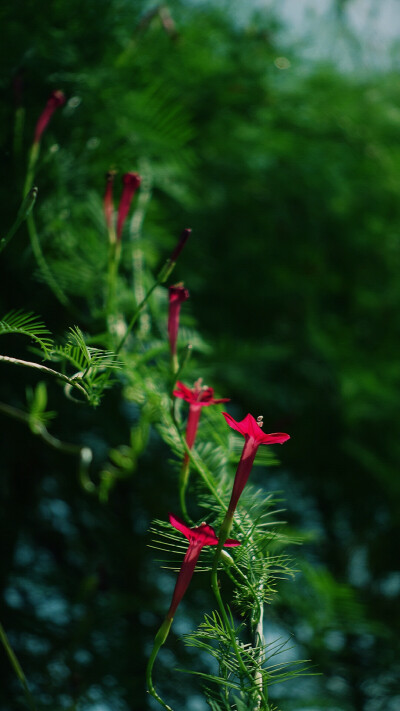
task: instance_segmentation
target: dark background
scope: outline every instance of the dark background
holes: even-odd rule
[[[283,710],[395,711],[399,703],[399,452],[400,142],[400,86],[398,74],[387,66],[361,73],[316,59],[308,60],[282,41],[286,32],[271,15],[259,13],[241,22],[222,5],[171,2],[160,12],[146,2],[53,0],[45,4],[13,1],[2,8],[1,87],[2,232],[10,227],[20,203],[26,159],[37,118],[53,88],[64,90],[68,104],[55,114],[44,138],[37,178],[40,194],[35,210],[45,254],[75,305],[72,313],[60,305],[40,276],[24,226],[1,257],[1,314],[17,307],[36,311],[59,338],[73,322],[94,334],[99,323],[98,285],[103,253],[95,240],[105,241],[101,202],[107,169],[151,171],[153,192],[140,243],[148,269],[155,269],[183,227],[192,226],[193,236],[178,264],[175,280],[184,279],[192,295],[186,329],[198,329],[197,371],[233,401],[238,415],[263,413],[266,431],[288,431],[292,441],[280,451],[281,467],[257,475],[267,489],[284,491],[289,524],[306,535],[295,582],[283,583],[277,604],[266,615],[267,635],[294,635],[294,655],[310,658],[323,676],[306,678],[275,691]],[[106,506],[83,492],[77,477],[77,458],[51,450],[25,426],[1,414],[1,619],[42,708],[100,711],[153,708],[144,691],[143,674],[155,631],[166,608],[174,578],[157,567],[145,533],[151,520],[176,506],[176,493],[169,484],[169,450],[155,432],[127,478],[116,483]],[[94,478],[108,460],[110,448],[127,446],[136,415],[118,382],[97,410],[73,406],[55,383],[48,382],[49,409],[58,413],[52,429],[65,441],[90,444],[95,453]],[[201,620],[200,608],[208,589],[205,582],[184,605],[169,645],[159,656],[159,685],[177,709],[204,710],[199,684],[172,668],[206,663],[182,644],[179,636]],[[26,388],[37,384],[37,375],[2,364],[1,401],[26,408]],[[0,709],[7,711],[25,707],[6,655],[1,653]],[[24,133],[20,150],[15,143],[15,77],[23,86]],[[2,353],[22,357],[25,347],[18,338],[3,336]]]

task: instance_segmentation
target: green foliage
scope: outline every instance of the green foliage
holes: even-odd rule
[[[179,353],[191,342],[194,354],[181,376],[190,384],[200,376],[231,400],[232,413],[263,412],[268,430],[288,430],[293,438],[280,453],[285,466],[277,469],[275,455],[260,447],[250,487],[240,501],[233,533],[244,542],[219,568],[223,592],[231,602],[237,643],[253,672],[271,682],[286,670],[260,660],[275,648],[247,640],[245,627],[253,636],[260,600],[266,604],[267,625],[279,626],[276,639],[285,640],[295,631],[293,656],[310,658],[326,676],[271,688],[270,711],[277,697],[283,710],[311,708],[391,710],[397,702],[398,650],[397,564],[391,551],[398,536],[399,485],[398,466],[399,313],[398,88],[397,70],[358,77],[298,56],[270,16],[261,13],[241,26],[225,8],[174,2],[149,9],[147,2],[49,2],[44,15],[31,0],[2,8],[3,26],[0,125],[4,162],[2,189],[2,236],[19,215],[12,239],[1,242],[1,339],[8,354],[2,362],[2,487],[0,491],[2,619],[42,708],[107,705],[119,711],[150,705],[143,689],[144,664],[159,620],[167,608],[173,578],[158,569],[144,542],[149,521],[158,519],[158,546],[164,541],[165,565],[177,570],[185,547],[164,522],[167,510],[178,510],[177,484],[184,445],[187,406],[171,406],[172,381],[166,333],[167,289],[157,285],[118,355],[118,348],[136,309],[184,225],[193,226],[193,239],[179,260],[173,279],[184,279],[192,297],[182,310]],[[219,408],[205,408],[192,457],[188,497],[190,516],[218,526],[229,497],[242,440],[228,435]],[[113,317],[107,318],[109,247],[102,206],[104,172],[138,170],[144,177],[130,226],[125,227]],[[178,666],[196,670],[208,684],[217,676],[223,686],[209,691],[211,709],[253,709],[249,679],[240,680],[237,657],[225,636],[219,651],[227,661],[217,673],[201,654],[171,639]],[[28,153],[36,121],[53,88],[64,89],[68,103],[50,119],[36,164],[37,202],[26,223],[19,210]],[[213,608],[207,579],[213,552],[205,548],[180,619],[197,641],[215,648],[203,635],[203,612]],[[171,672],[170,649],[157,661],[161,690],[179,709],[191,703],[196,678]],[[4,669],[0,704],[6,711],[24,708],[7,665]],[[10,359],[32,363],[21,351],[27,344],[40,360],[36,367],[13,368]],[[307,542],[297,576],[293,578],[293,546],[303,539]],[[12,82],[24,77],[22,103],[12,101]],[[285,489],[287,526],[278,501],[269,492]],[[280,70],[275,60],[287,54],[291,66]],[[122,192],[119,176],[115,184],[115,206]]]
[[[53,347],[53,340],[48,337],[52,335],[38,316],[30,312],[27,313],[19,310],[17,311],[9,311],[0,322],[0,334],[19,334],[24,335],[30,338],[43,350],[45,355],[49,354]]]

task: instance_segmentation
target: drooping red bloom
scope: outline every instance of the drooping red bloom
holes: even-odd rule
[[[201,411],[202,407],[227,402],[231,399],[227,398],[214,399],[214,392],[213,388],[200,385],[203,379],[198,379],[195,383],[193,388],[189,388],[181,382],[177,382],[176,388],[173,392],[174,396],[182,399],[189,403],[189,412],[186,431],[186,441],[189,448],[193,447],[196,437]],[[189,457],[186,451],[184,458],[184,464],[188,463]]]
[[[182,564],[176,583],[170,607],[166,617],[172,620],[175,614],[176,610],[188,587],[201,551],[204,546],[213,545],[218,545],[218,539],[213,528],[204,522],[199,526],[194,528],[190,528],[180,519],[169,513],[169,518],[171,525],[182,533],[189,541],[189,545]],[[227,539],[223,545],[227,547],[235,547],[241,545],[241,542],[234,539]]]
[[[58,107],[62,106],[65,102],[65,97],[62,91],[57,90],[52,92],[46,104],[45,108],[39,118],[36,125],[34,139],[34,143],[39,143],[42,135],[48,124],[54,112]]]
[[[106,223],[109,233],[113,232],[113,214],[114,210],[113,197],[113,185],[116,173],[117,172],[113,170],[109,170],[106,175],[106,187],[103,202],[104,212]]]
[[[141,181],[141,177],[136,172],[129,172],[123,175],[123,190],[118,210],[117,227],[117,241],[120,241],[122,234],[123,227],[129,211],[131,203],[136,191],[140,185]]]
[[[189,298],[189,291],[184,287],[182,282],[169,287],[169,305],[168,326],[168,330],[171,354],[172,354],[173,358],[176,357],[176,346],[179,327],[179,319],[181,304]]]
[[[290,435],[283,433],[277,433],[265,434],[261,429],[263,424],[262,417],[255,419],[250,413],[240,422],[235,421],[228,413],[222,413],[228,425],[233,429],[237,431],[245,437],[245,442],[241,457],[236,472],[231,498],[228,509],[228,514],[233,514],[236,508],[239,499],[249,477],[258,448],[261,445],[281,444],[290,439]]]

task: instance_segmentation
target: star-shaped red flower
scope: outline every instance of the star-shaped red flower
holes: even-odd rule
[[[193,388],[189,388],[183,382],[177,382],[176,387],[172,394],[176,397],[180,398],[192,405],[207,406],[227,402],[231,399],[227,398],[214,398],[214,390],[210,387],[201,386],[201,378],[195,383]]]
[[[243,420],[238,422],[227,413],[222,413],[230,427],[237,431],[245,437],[245,442],[241,457],[237,469],[230,502],[228,508],[227,515],[232,516],[235,510],[241,494],[248,480],[259,445],[281,444],[290,439],[290,435],[283,433],[275,433],[267,434],[262,431],[262,417],[258,418],[258,422],[250,413]]]
[[[188,587],[201,551],[204,546],[213,545],[218,545],[219,541],[213,528],[204,522],[197,527],[189,528],[183,521],[172,514],[168,514],[171,525],[182,533],[189,541],[189,545],[180,570],[175,587],[171,604],[166,618],[172,620],[175,614],[176,610]],[[235,547],[241,545],[241,542],[234,539],[227,539],[223,545],[227,547]]]
[[[283,433],[275,433],[267,434],[263,432],[262,427],[250,413],[241,421],[235,421],[233,417],[227,413],[223,412],[223,414],[228,425],[233,429],[237,431],[246,438],[252,438],[257,444],[257,446],[262,444],[266,445],[277,444],[277,443],[281,444],[290,439],[290,435]]]

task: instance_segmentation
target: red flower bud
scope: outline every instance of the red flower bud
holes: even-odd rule
[[[189,298],[189,291],[184,287],[182,282],[169,287],[169,305],[168,328],[170,347],[172,356],[176,356],[176,345],[179,327],[179,319],[181,304]]]
[[[129,211],[131,203],[136,191],[140,185],[141,179],[137,173],[133,172],[130,172],[123,175],[123,190],[118,210],[117,227],[117,241],[121,239],[123,227]]]
[[[170,262],[176,262],[188,239],[192,231],[189,227],[183,230],[178,243],[172,253],[170,257]]]
[[[66,100],[63,92],[57,90],[52,92],[46,104],[45,108],[40,116],[36,125],[34,139],[34,143],[39,143],[42,135],[48,124],[54,112],[58,107],[63,105]]]

